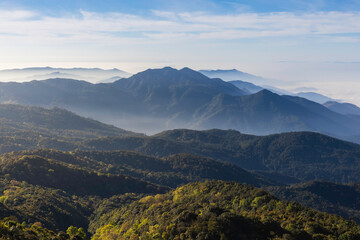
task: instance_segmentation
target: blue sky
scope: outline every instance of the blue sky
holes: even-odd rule
[[[0,1],[0,69],[20,67],[43,66],[47,65],[57,67],[88,67],[117,68],[132,72],[136,72],[151,67],[171,66],[180,68],[186,66],[196,69],[235,68],[279,81],[268,82],[288,89],[300,87],[314,87],[334,97],[360,103],[359,85],[360,67],[360,0],[301,0],[247,0],[241,1],[227,0],[223,1],[185,0],[181,1],[161,0],[134,0],[130,1],[116,0],[14,0]]]
[[[23,8],[39,10],[45,13],[57,15],[62,12],[72,11],[77,12],[80,8],[87,11],[102,12],[116,11],[137,14],[148,14],[148,9],[154,9],[172,11],[210,11],[214,13],[231,13],[239,11],[264,12],[295,11],[352,11],[360,9],[360,1],[354,0],[277,0],[273,1],[265,0],[226,0],[222,1],[188,0],[179,1],[169,0],[117,0],[61,0],[11,0],[7,1],[1,1],[1,6],[9,8]]]

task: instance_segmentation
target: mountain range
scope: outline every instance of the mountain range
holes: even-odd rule
[[[235,129],[245,133],[261,135],[292,131],[314,131],[349,140],[349,136],[360,134],[360,118],[341,114],[332,111],[324,106],[300,97],[281,96],[266,90],[261,91],[250,95],[246,89],[240,89],[232,84],[215,78],[211,79],[196,71],[186,68],[178,70],[167,67],[162,69],[150,69],[127,78],[123,78],[113,83],[101,84],[92,84],[88,82],[68,79],[52,79],[41,81],[34,81],[23,83],[0,83],[0,103],[14,103],[52,107],[56,106],[70,110],[84,116],[90,117],[120,127],[138,132],[155,133],[163,130],[175,128],[209,129],[210,128]]]
[[[172,239],[177,238],[217,239],[221,238],[276,239],[344,239],[357,240],[360,236],[360,227],[353,219],[359,222],[359,184],[350,184],[350,182],[359,182],[360,145],[312,132],[294,132],[260,136],[244,134],[234,130],[223,130],[215,129],[203,131],[183,129],[169,130],[150,136],[128,131],[87,118],[82,117],[63,109],[5,104],[0,106],[1,136],[0,174],[0,233],[2,238],[13,239],[86,239],[87,234],[91,239],[154,238]],[[247,97],[229,87],[221,84],[230,97]],[[288,100],[304,104],[304,99]],[[307,207],[327,212],[320,212]]]
[[[313,180],[324,180],[345,183],[360,181],[359,175],[360,167],[360,145],[354,144],[317,133],[307,132],[297,132],[277,134],[266,136],[258,136],[243,134],[234,130],[221,130],[217,129],[201,131],[181,129],[165,131],[152,136],[145,136],[106,125],[90,119],[83,118],[65,110],[57,109],[45,109],[37,107],[25,107],[14,105],[3,105],[0,109],[0,115],[5,123],[1,126],[0,153],[7,153],[15,151],[50,148],[62,151],[74,151],[78,150],[91,151],[116,151],[120,150],[135,151],[155,158],[146,158],[151,162],[144,166],[157,165],[162,161],[157,158],[166,158],[168,162],[177,159],[187,161],[187,165],[195,168],[196,162],[203,164],[203,169],[217,168],[228,174],[213,173],[211,169],[207,174],[198,172],[193,176],[208,176],[204,178],[223,176],[236,176],[230,169],[235,169],[238,175],[244,170],[251,171],[258,176],[250,177],[248,172],[247,179],[265,179],[263,184],[258,180],[251,181],[254,185],[290,184]],[[141,164],[126,163],[127,167],[120,163],[119,170],[135,177],[140,177],[144,180],[153,179],[141,173],[147,173],[145,168],[139,172],[133,169],[140,168]],[[178,182],[187,183],[188,179],[198,179],[194,177],[178,177],[172,179],[168,178],[167,182],[174,182],[173,187]],[[166,166],[161,162],[161,170],[152,170],[168,176],[174,167]],[[121,173],[112,161],[112,173]],[[35,154],[47,158],[55,158],[41,153]],[[91,164],[91,169],[104,169]],[[65,159],[70,159],[69,155],[59,154]],[[110,158],[104,156],[95,161],[103,161],[103,159]],[[233,164],[228,166],[213,161]],[[93,154],[89,153],[87,158],[92,159]],[[132,158],[143,158],[140,154]],[[151,181],[167,185],[162,181],[158,182]],[[10,120],[14,118],[19,121]],[[204,167],[208,165],[213,167]]]
[[[357,106],[353,104],[347,103],[341,103],[333,101],[327,101],[329,102],[325,102],[324,105],[325,106],[331,110],[335,112],[336,112],[347,115],[359,115],[360,117],[360,108]]]
[[[51,78],[69,78],[81,80],[86,80],[94,83],[103,81],[107,81],[107,79],[114,77],[119,77],[119,78],[132,76],[132,74],[115,68],[113,69],[106,70],[98,68],[63,68],[41,67],[32,67],[34,68],[12,69],[0,70],[0,81],[9,82],[21,82],[35,80],[43,80]]]
[[[199,70],[199,72],[210,78],[219,78],[225,81],[239,80],[251,82],[257,84],[267,84],[267,80],[266,79],[259,76],[257,76],[244,72],[240,71],[236,69],[224,70],[219,69],[217,70]]]

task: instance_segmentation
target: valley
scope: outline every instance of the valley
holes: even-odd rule
[[[54,79],[24,83],[1,83],[0,126],[0,211],[2,236],[12,239],[173,239],[179,238],[192,239],[356,239],[360,236],[359,218],[360,144],[339,139],[358,132],[357,115],[339,113],[318,103],[300,97],[280,95],[261,88],[255,94],[218,79],[211,79],[188,68],[180,69],[164,68],[146,71],[112,83],[98,84],[66,79]],[[87,113],[96,112],[96,116],[126,117],[130,113],[140,121],[146,122],[155,130],[157,125],[147,122],[147,118],[166,119],[160,124],[167,129],[170,123],[183,128],[162,131],[148,135],[91,119]],[[5,104],[10,98],[18,104]]]

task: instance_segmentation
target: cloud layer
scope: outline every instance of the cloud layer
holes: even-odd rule
[[[98,13],[82,11],[77,14],[60,17],[53,17],[41,15],[35,12],[20,10],[12,11],[0,10],[0,42],[25,40],[48,43],[70,42],[101,43],[107,44],[115,41],[140,42],[152,40],[200,40],[204,39],[229,40],[271,37],[308,36],[329,36],[333,35],[334,41],[354,42],[359,40],[360,28],[360,12],[329,12],[297,13],[286,12],[264,13],[242,13],[230,15],[217,15],[204,12],[185,12],[181,13],[157,11],[153,11],[151,16],[146,17],[119,13]]]

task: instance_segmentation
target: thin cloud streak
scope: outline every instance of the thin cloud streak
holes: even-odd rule
[[[341,37],[345,34],[360,34],[360,12],[319,12],[298,14],[287,12],[281,12],[261,14],[257,13],[242,13],[235,15],[216,15],[203,12],[193,12],[181,13],[154,11],[152,17],[147,17],[118,13],[101,14],[92,12],[80,11],[80,15],[61,17],[52,17],[39,15],[35,12],[19,10],[13,11],[0,10],[0,39],[2,43],[27,40],[31,41],[56,44],[61,42],[98,44],[102,42],[108,44],[114,41],[140,43],[151,40],[169,40],[173,39],[180,40],[227,39],[231,40],[242,39],[272,37],[307,36],[334,35],[334,41],[355,42],[357,38]]]

